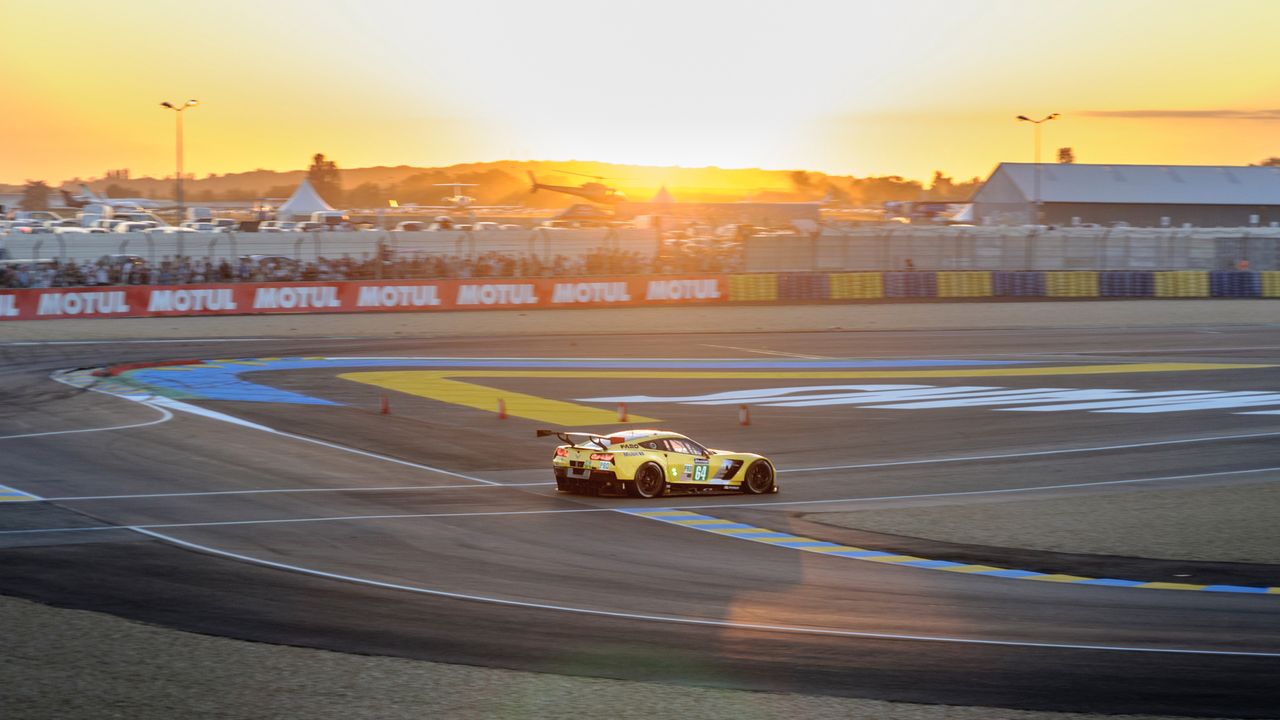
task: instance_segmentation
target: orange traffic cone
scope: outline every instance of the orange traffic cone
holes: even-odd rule
[[[390,409],[389,398],[385,395],[381,395],[381,401],[380,414],[386,415],[390,414]]]
[[[628,414],[627,407],[625,403],[619,403],[617,408],[618,412],[618,422],[624,423],[628,422]]]
[[[505,400],[499,397],[498,404],[498,410],[497,419],[502,420],[507,419],[507,411],[506,407]]]
[[[739,424],[742,426],[749,426],[751,423],[749,408],[744,404],[739,406]]]

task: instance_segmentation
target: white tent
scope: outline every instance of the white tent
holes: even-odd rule
[[[293,220],[299,217],[309,219],[312,213],[323,211],[331,211],[335,210],[322,199],[310,183],[308,178],[304,177],[300,185],[290,198],[277,209],[276,214],[279,220]]]
[[[656,204],[670,204],[674,203],[674,199],[664,184],[650,202]]]

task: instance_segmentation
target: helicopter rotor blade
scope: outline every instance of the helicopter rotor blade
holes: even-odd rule
[[[561,170],[560,172],[567,174],[590,178],[600,181],[606,180],[617,179],[615,178],[588,174],[570,171],[565,171]]]

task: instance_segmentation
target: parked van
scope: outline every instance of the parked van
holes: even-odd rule
[[[345,213],[341,211],[318,211],[312,213],[310,218],[311,222],[324,224],[332,228],[349,222],[349,216]]]

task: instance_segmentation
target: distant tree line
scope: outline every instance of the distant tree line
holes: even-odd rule
[[[426,169],[386,182],[364,182],[344,189],[340,167],[321,153],[315,154],[305,175],[322,198],[336,207],[372,208],[385,207],[393,200],[401,204],[441,205],[444,197],[453,194],[450,183],[463,183],[476,186],[462,189],[466,195],[474,196],[478,205],[522,205],[556,208],[580,201],[570,196],[553,193],[529,194],[529,185],[522,171],[510,172],[494,167],[457,173],[446,169]],[[836,205],[877,207],[888,201],[919,201],[966,202],[983,182],[979,177],[959,181],[937,170],[928,183],[893,175],[869,177],[843,177],[795,170],[782,178],[791,185],[750,194],[744,191],[740,197],[761,202],[826,201]],[[220,178],[214,174],[188,183],[188,203],[224,201],[248,202],[261,198],[287,198],[297,189],[297,183],[265,185],[260,180],[273,174],[260,170],[244,174],[260,181],[255,186],[225,187],[232,176]],[[128,171],[112,171],[104,194],[109,197],[142,197],[162,199],[171,197],[171,179],[129,178]],[[29,180],[23,187],[22,208],[41,209],[61,205],[52,186],[42,180]],[[719,191],[715,198],[691,191],[677,194],[679,200],[702,201],[733,199],[731,193]],[[1058,148],[1057,161],[1064,164],[1077,161],[1073,148]],[[1280,167],[1280,155],[1263,159],[1252,165]],[[574,178],[549,175],[551,183],[578,184]],[[218,180],[223,188],[200,187],[203,182]],[[74,177],[66,183],[74,186],[86,181]]]
[[[909,180],[899,176],[884,176],[860,178],[839,178],[798,171],[790,174],[796,194],[809,201],[826,201],[841,205],[864,206],[878,206],[890,201],[919,200],[946,202],[966,202],[983,182],[980,178],[975,177],[967,181],[957,181],[937,170],[928,185],[916,180]],[[770,193],[755,199],[783,201],[789,199],[784,193]]]

